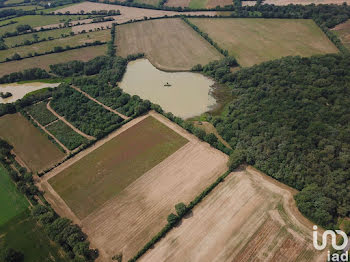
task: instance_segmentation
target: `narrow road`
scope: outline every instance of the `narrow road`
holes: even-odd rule
[[[105,105],[94,98],[92,97],[88,94],[77,87],[73,86],[71,86],[72,88],[81,93],[91,100],[105,108],[107,110],[117,115],[126,120],[130,118],[126,116],[111,108]]]
[[[63,117],[58,114],[51,108],[50,103],[51,102],[50,100],[47,104],[47,109],[58,118],[71,128],[77,133],[86,138],[89,140],[95,140],[96,138],[92,136],[90,136],[84,133],[75,127],[70,123]]]
[[[35,119],[29,114],[28,114],[33,121],[43,130],[53,138],[66,152],[68,155],[70,152],[70,150],[64,145],[50,132]]]

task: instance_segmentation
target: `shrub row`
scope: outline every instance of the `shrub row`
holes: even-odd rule
[[[176,224],[182,220],[182,218],[198,204],[217,186],[229,175],[231,171],[227,171],[216,180],[215,182],[210,185],[192,201],[191,201],[187,207],[182,203],[176,204],[175,208],[178,214],[176,215],[172,213],[168,216],[167,220],[168,222],[165,227],[152,238],[134,257],[129,260],[129,262],[135,262],[159,241],[172,229],[176,226]]]
[[[215,48],[223,55],[226,57],[227,55],[228,57],[228,51],[221,48],[215,41],[210,38],[208,34],[201,31],[197,26],[190,22],[187,18],[183,17],[183,21],[185,22],[197,32],[206,40]]]
[[[91,43],[84,43],[84,44],[72,47],[68,45],[65,47],[58,46],[56,47],[52,50],[41,53],[39,53],[35,52],[34,54],[30,53],[26,56],[25,57],[21,57],[18,53],[15,53],[12,57],[8,58],[6,58],[6,61],[0,61],[0,63],[7,63],[5,62],[20,60],[28,58],[40,56],[49,54],[58,53],[70,50],[83,48],[85,47],[103,45],[107,43],[108,42],[95,41]]]

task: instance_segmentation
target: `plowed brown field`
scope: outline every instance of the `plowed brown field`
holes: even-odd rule
[[[312,224],[308,221],[297,211],[293,197],[295,191],[254,170],[249,167],[245,170],[234,172],[196,207],[188,218],[183,220],[181,225],[174,229],[139,260],[145,262],[161,261],[174,262],[180,261],[203,262],[224,262],[232,261],[237,262],[260,261],[292,262],[299,261],[309,262],[326,260],[326,253],[317,253],[312,244]]]

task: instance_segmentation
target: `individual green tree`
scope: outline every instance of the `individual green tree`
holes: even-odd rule
[[[179,218],[179,217],[172,213],[167,217],[168,224],[169,223],[171,225],[172,225],[176,224]]]
[[[187,211],[187,208],[185,204],[181,202],[182,203],[179,203],[175,205],[175,209],[179,217],[183,217]]]

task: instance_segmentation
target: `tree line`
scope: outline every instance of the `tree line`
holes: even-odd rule
[[[350,216],[350,181],[349,177],[350,157],[350,109],[348,105],[350,101],[350,57],[346,55],[333,55],[315,56],[310,58],[288,57],[242,69],[234,74],[229,71],[229,65],[224,62],[213,62],[203,67],[203,73],[215,78],[219,82],[227,84],[231,88],[234,100],[228,104],[223,116],[213,117],[212,122],[220,134],[244,161],[276,179],[301,191],[295,198],[300,211],[317,224],[331,228],[335,226],[338,217]]]
[[[14,148],[4,140],[0,139],[0,162],[4,167],[20,192],[26,196],[28,200],[32,203],[33,207],[31,211],[34,218],[36,218],[38,222],[44,226],[44,230],[48,235],[50,239],[60,245],[71,259],[76,262],[93,261],[99,256],[98,250],[94,250],[89,248],[90,243],[87,240],[87,236],[84,234],[79,226],[73,224],[69,219],[59,217],[57,213],[52,209],[50,205],[45,199],[34,183],[32,174],[18,164],[10,151]],[[24,256],[20,252],[15,251],[10,248],[5,255],[8,259],[12,258],[20,259],[14,261],[23,261]],[[15,166],[16,170],[12,168],[11,165]],[[38,199],[40,199],[42,204],[39,204]]]

